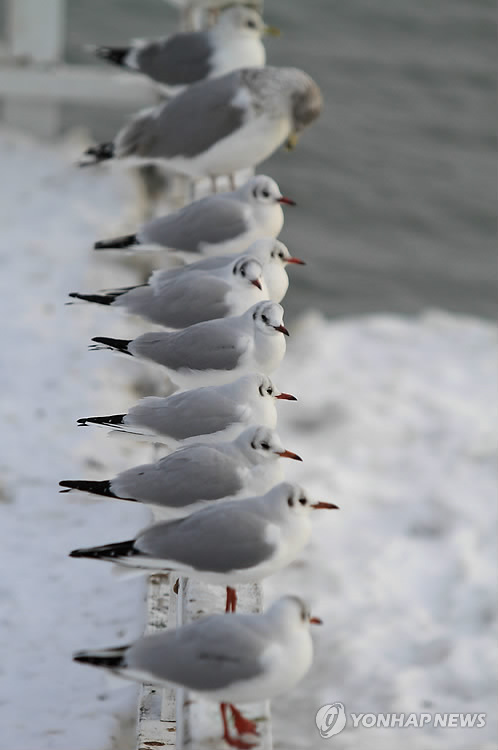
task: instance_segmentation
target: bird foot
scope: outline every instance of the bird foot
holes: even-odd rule
[[[230,705],[230,707],[235,727],[239,735],[246,734],[251,734],[259,736],[256,723],[244,717],[238,709],[234,705]]]
[[[237,748],[240,750],[250,750],[256,746],[252,743],[249,743],[225,733],[223,736],[223,740],[225,741],[227,745]]]

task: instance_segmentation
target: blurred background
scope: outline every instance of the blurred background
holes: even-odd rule
[[[291,335],[286,359],[274,378],[276,385],[299,396],[299,403],[282,408],[278,430],[288,446],[306,459],[289,473],[319,498],[338,503],[341,513],[318,524],[309,553],[264,586],[268,602],[284,592],[306,593],[325,626],[315,637],[317,657],[312,671],[298,688],[273,704],[275,750],[318,750],[328,745],[317,733],[314,717],[321,704],[343,701],[348,711],[486,712],[484,729],[346,729],[329,742],[338,750],[444,750],[493,750],[496,746],[496,450],[497,404],[496,338],[495,7],[489,0],[376,0],[265,0],[265,19],[282,30],[282,37],[265,41],[269,64],[298,66],[313,76],[324,92],[325,110],[291,155],[281,150],[261,166],[299,206],[288,210],[281,238],[308,266],[291,270],[291,287],[284,306]],[[145,328],[135,320],[87,305],[66,309],[67,293],[136,283],[138,268],[89,252],[94,240],[136,226],[137,192],[125,169],[76,169],[75,162],[88,141],[108,140],[138,107],[118,86],[111,103],[99,94],[95,103],[84,79],[77,76],[69,96],[54,96],[59,70],[49,64],[29,65],[29,32],[14,65],[8,45],[8,6],[20,8],[20,0],[0,0],[0,315],[5,325],[3,364],[0,370],[0,417],[5,428],[0,463],[0,567],[8,572],[0,587],[4,614],[0,620],[0,716],[4,744],[11,750],[127,750],[134,747],[136,690],[109,692],[102,675],[70,663],[73,649],[129,641],[143,630],[143,583],[116,583],[106,566],[66,559],[69,549],[128,538],[148,521],[144,510],[57,494],[57,481],[64,476],[106,478],[150,458],[143,446],[123,444],[74,426],[77,417],[121,412],[158,387],[158,376],[140,365],[85,351],[91,335],[131,336]],[[38,46],[65,14],[59,64],[98,68],[104,78],[116,71],[85,52],[85,44],[119,44],[132,38],[165,35],[177,29],[177,12],[161,0],[22,0]],[[19,95],[34,69],[36,95]],[[151,94],[143,87],[136,89],[142,105]]]

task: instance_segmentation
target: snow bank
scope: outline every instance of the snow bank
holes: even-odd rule
[[[496,729],[492,724],[496,614],[494,564],[496,380],[494,331],[488,323],[432,312],[416,320],[382,316],[330,322],[310,313],[292,326],[288,355],[275,383],[299,397],[298,404],[281,404],[279,430],[287,447],[303,456],[305,463],[287,470],[320,499],[337,501],[342,511],[317,514],[313,544],[308,555],[265,586],[268,600],[286,592],[306,594],[325,623],[316,633],[316,660],[312,672],[296,690],[274,703],[275,749],[294,750],[327,747],[315,728],[314,715],[321,704],[343,701],[348,711],[488,711],[488,724],[483,730],[346,729],[329,742],[336,750],[405,747],[415,750],[490,748]],[[0,410],[5,429],[0,466],[0,559],[2,582],[0,722],[3,745],[11,750],[106,750],[117,731],[119,717],[134,710],[135,688],[109,693],[103,674],[70,662],[73,649],[124,642],[136,636],[143,628],[143,585],[133,580],[117,584],[106,565],[67,559],[70,548],[127,538],[147,522],[147,512],[133,505],[59,495],[56,481],[65,477],[105,477],[151,456],[149,447],[107,439],[104,432],[75,428],[77,417],[123,410],[137,399],[130,386],[133,372],[144,372],[141,365],[121,367],[109,355],[85,351],[89,338],[94,334],[128,335],[135,323],[90,306],[64,307],[66,292],[134,283],[134,271],[88,251],[94,239],[115,227],[128,194],[121,177],[95,171],[76,170],[61,149],[40,146],[3,133],[0,137],[4,189],[1,203],[0,312],[4,325]]]

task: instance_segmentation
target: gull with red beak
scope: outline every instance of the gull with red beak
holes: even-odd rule
[[[204,321],[239,315],[258,302],[267,299],[268,295],[262,274],[262,267],[259,261],[249,255],[244,255],[220,268],[217,273],[210,274],[205,271],[175,274],[166,270],[154,273],[146,284],[134,287],[95,294],[70,293],[70,297],[109,306],[139,315],[148,320],[170,329],[180,329]]]
[[[80,425],[100,425],[136,437],[166,444],[170,451],[191,442],[216,442],[233,440],[247,427],[258,424],[274,430],[277,423],[277,400],[296,401],[295,396],[278,390],[267,375],[250,373],[226,385],[202,387],[174,394],[164,398],[149,396],[142,399],[126,413],[84,418],[77,420]]]
[[[164,248],[178,252],[190,262],[202,255],[223,255],[243,252],[256,240],[264,237],[277,238],[284,224],[282,205],[296,205],[291,199],[283,196],[277,183],[266,175],[256,175],[239,188],[231,192],[215,194],[193,202],[178,211],[150,221],[141,226],[136,233],[95,243],[95,249],[126,249],[133,250],[148,247]]]
[[[312,617],[304,600],[294,596],[286,596],[276,601],[264,614],[216,614],[199,619],[180,628],[142,637],[130,645],[80,651],[72,656],[77,662],[107,669],[112,673],[134,681],[163,686],[183,687],[199,697],[220,704],[224,740],[229,746],[245,750],[256,746],[242,738],[246,735],[259,735],[256,723],[243,716],[234,704],[255,703],[272,699],[285,693],[301,680],[312,664],[313,648],[309,623],[319,623],[318,618]],[[236,735],[229,730],[228,711],[232,714]]]
[[[70,553],[72,557],[103,560],[115,563],[122,570],[147,573],[168,571],[227,587],[226,611],[236,611],[236,586],[245,583],[257,583],[283,569],[299,556],[311,538],[312,529],[310,511],[314,509],[338,509],[335,504],[323,502],[314,503],[300,485],[284,482],[275,486],[264,495],[219,503],[201,510],[181,519],[157,523],[142,531],[135,539],[102,546],[75,550]]]
[[[277,433],[263,426],[246,428],[233,442],[196,443],[183,447],[154,463],[141,465],[122,472],[110,480],[65,480],[58,483],[67,491],[76,490],[106,497],[149,504],[157,517],[169,519],[186,515],[221,500],[241,498],[264,493],[285,478],[281,458],[287,458],[302,461],[298,455],[284,448]]]
[[[180,331],[146,333],[131,340],[117,339],[99,336],[92,339],[96,344],[91,349],[110,349],[127,355],[152,361],[164,367],[172,381],[183,389],[207,385],[216,385],[231,382],[242,375],[252,372],[271,373],[278,367],[286,351],[285,337],[290,335],[283,323],[283,309],[279,304],[264,300],[255,305],[241,315],[198,323]]]

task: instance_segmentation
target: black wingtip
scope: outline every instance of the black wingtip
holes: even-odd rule
[[[70,552],[69,556],[76,558],[99,559],[106,559],[106,560],[114,558],[127,557],[137,554],[134,548],[135,540],[127,540],[125,541],[96,547],[76,549]]]
[[[107,348],[127,354],[132,355],[128,350],[128,346],[132,340],[128,340],[116,339],[108,337],[93,337],[91,340],[97,344],[99,344]],[[95,347],[96,349],[101,348],[99,347]]]
[[[107,142],[87,149],[79,162],[79,166],[83,167],[92,165],[114,158],[114,142]]]
[[[118,497],[111,489],[111,481],[109,480],[96,481],[82,480],[63,480],[59,482],[59,487],[68,488],[60,491],[62,492],[66,492],[70,490],[78,490],[102,496]]]
[[[77,299],[84,301],[91,302],[103,305],[111,305],[115,300],[120,295],[111,293],[107,294],[82,294],[75,292],[69,293],[69,297]]]
[[[111,415],[107,416],[95,417],[81,418],[77,420],[77,424],[81,426],[85,426],[89,424],[95,424],[107,426],[121,425],[126,415],[124,414],[118,414],[116,415]]]
[[[73,661],[79,663],[102,667],[117,668],[123,666],[124,658],[125,654],[129,647],[130,646],[125,646],[104,650],[98,652],[80,651],[73,654]]]
[[[108,240],[104,240],[95,242],[93,246],[95,250],[104,249],[123,249],[132,246],[140,244],[136,234],[127,235],[118,237]]]
[[[130,50],[129,46],[120,48],[115,47],[99,46],[94,51],[96,56],[100,58],[122,67],[126,67],[125,60]]]

